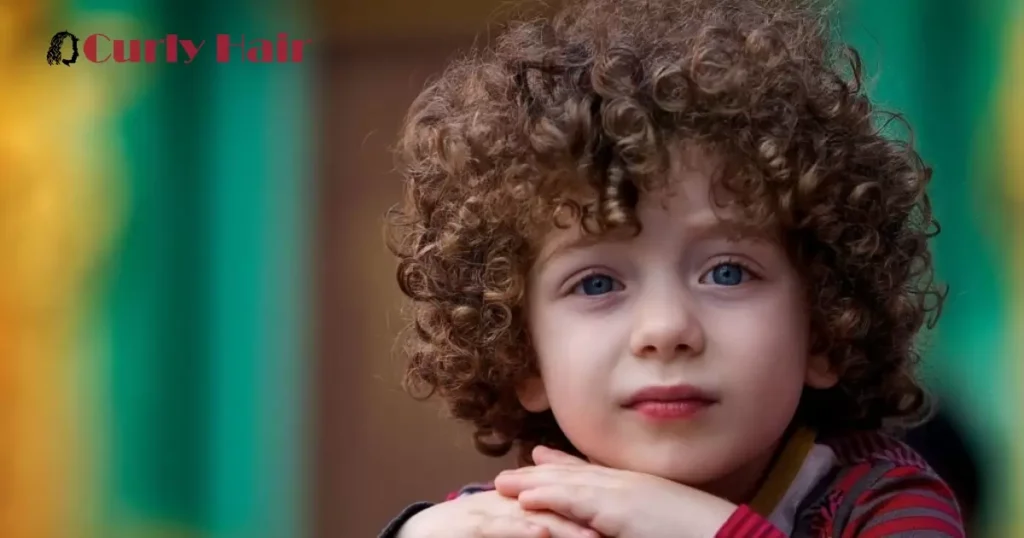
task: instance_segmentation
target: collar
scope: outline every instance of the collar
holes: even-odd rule
[[[753,511],[766,518],[774,511],[793,483],[814,445],[816,433],[808,428],[798,427],[788,438],[775,460],[758,491],[749,505]]]
[[[782,448],[778,453],[756,495],[749,505],[752,510],[768,520],[786,535],[790,535],[796,523],[799,508],[821,480],[825,478],[837,462],[834,452],[828,446],[815,443],[816,431],[804,428],[796,428],[788,437]]]

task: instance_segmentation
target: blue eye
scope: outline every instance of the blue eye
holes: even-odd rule
[[[744,267],[736,263],[722,263],[715,266],[710,272],[711,279],[714,284],[724,286],[735,286],[742,283],[747,275]]]
[[[582,293],[589,296],[602,295],[617,290],[618,283],[612,277],[601,274],[594,274],[583,278],[573,291],[576,293]]]

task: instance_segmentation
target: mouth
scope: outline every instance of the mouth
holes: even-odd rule
[[[657,420],[676,419],[684,419],[692,417],[716,403],[717,399],[711,394],[696,387],[688,385],[674,385],[670,386],[650,386],[636,392],[623,404],[624,408],[637,412],[646,418]]]

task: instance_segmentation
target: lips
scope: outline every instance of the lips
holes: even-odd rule
[[[643,403],[658,402],[680,402],[684,401],[703,402],[709,404],[717,401],[713,396],[699,388],[689,385],[674,385],[670,386],[652,386],[646,387],[634,393],[626,401],[624,407],[634,407],[639,404]]]
[[[656,419],[681,419],[691,417],[717,402],[716,398],[711,394],[696,387],[688,385],[674,385],[670,386],[650,386],[635,392],[622,406],[640,413],[647,418]]]

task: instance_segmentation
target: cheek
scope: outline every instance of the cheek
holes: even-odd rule
[[[799,394],[804,382],[809,340],[809,325],[805,314],[796,300],[786,296],[786,300],[766,301],[727,311],[719,311],[709,316],[705,329],[708,334],[709,345],[714,347],[714,355],[727,365],[723,374],[742,384],[752,393],[767,394],[794,393]]]
[[[621,312],[613,311],[596,311],[581,300],[566,298],[536,307],[529,311],[530,331],[534,346],[542,363],[551,362],[560,368],[576,365],[583,366],[576,357],[587,359],[581,362],[589,362],[596,354],[605,355],[617,352],[616,341],[621,339],[618,335],[621,331]]]
[[[602,345],[605,341],[598,337],[594,328],[575,321],[562,319],[535,331],[534,343],[542,375],[550,390],[557,385],[568,391],[578,385],[585,386],[601,373],[610,350],[608,345]]]
[[[557,415],[562,410],[585,409],[588,403],[601,398],[601,388],[607,386],[622,345],[617,345],[614,327],[616,323],[608,316],[599,316],[574,311],[569,304],[551,306],[531,311],[531,335],[548,398]]]

